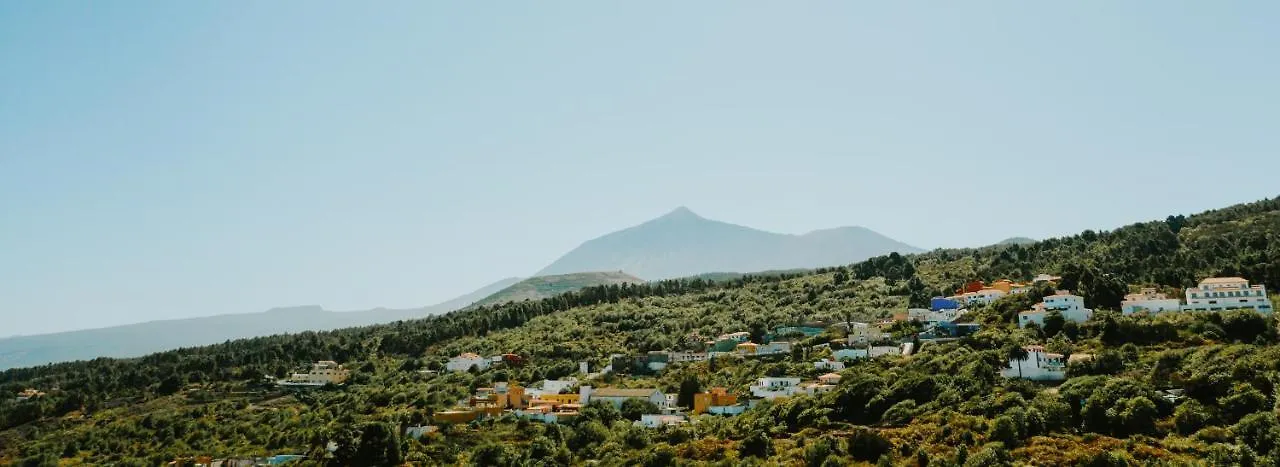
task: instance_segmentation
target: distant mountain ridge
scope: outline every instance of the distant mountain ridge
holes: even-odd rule
[[[1036,242],[1036,240],[1030,238],[1024,237],[1012,237],[1001,241],[996,245],[1027,245],[1032,244]]]
[[[319,331],[392,322],[425,317],[459,309],[519,282],[522,278],[507,278],[451,300],[427,307],[403,309],[377,308],[365,311],[328,311],[319,306],[302,306],[274,308],[264,312],[220,315],[204,317],[155,321],[110,327],[39,335],[19,336],[0,339],[0,369],[35,366],[47,363],[103,357],[128,358],[177,348],[214,344],[235,339],[309,331]]]
[[[800,235],[780,234],[704,218],[685,207],[680,207],[656,219],[587,241],[538,272],[536,276],[554,275],[585,271],[626,271],[648,281],[691,276],[719,271],[742,272],[812,268],[852,263],[892,252],[904,254],[924,251],[862,227],[842,227],[819,230]]]
[[[611,272],[587,272],[558,275],[532,277],[521,281],[472,304],[471,307],[496,305],[504,303],[528,300],[538,300],[592,286],[622,284],[626,283],[635,284],[645,283],[641,279],[621,271]]]

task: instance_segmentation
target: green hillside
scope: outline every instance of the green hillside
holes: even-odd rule
[[[599,286],[643,283],[643,280],[620,271],[611,272],[587,272],[547,276],[538,276],[525,279],[475,302],[472,307],[497,305],[512,302],[518,302],[528,300],[539,300],[588,287]]]
[[[583,465],[599,459],[603,465],[925,465],[1089,464],[1094,465],[1269,465],[1280,456],[1280,425],[1274,412],[1280,351],[1274,318],[1247,311],[1122,316],[1113,311],[1128,290],[1146,285],[1186,287],[1207,276],[1241,276],[1276,291],[1280,284],[1280,198],[1034,243],[883,256],[856,264],[790,274],[594,286],[540,300],[477,307],[420,320],[331,331],[248,339],[124,360],[106,359],[6,370],[0,381],[0,463],[157,465],[181,457],[207,455],[218,457],[302,453],[310,465]],[[970,280],[1026,279],[1045,271],[1062,277],[1058,287],[1076,290],[1097,313],[1085,324],[1019,329],[1013,321],[1037,296],[1016,294],[973,309],[973,319],[986,327],[971,337],[947,343],[925,343],[915,355],[858,361],[840,373],[844,377],[832,392],[764,403],[735,418],[698,417],[693,424],[658,431],[631,426],[635,412],[592,404],[576,422],[550,426],[504,416],[464,425],[440,424],[441,432],[418,440],[399,437],[400,427],[427,423],[476,389],[503,380],[522,384],[575,374],[579,360],[602,366],[610,354],[695,348],[708,336],[747,330],[757,339],[773,327],[810,321],[882,318]],[[840,337],[838,329],[798,342],[793,353],[746,360],[735,357],[672,366],[660,374],[606,375],[590,383],[600,387],[656,387],[671,394],[720,385],[739,395],[758,376],[791,376],[810,379],[822,373],[811,362],[831,351],[818,345]],[[1041,344],[1062,354],[1094,354],[1092,362],[1071,367],[1071,378],[1055,388],[999,376],[1009,357],[1028,344]],[[263,375],[284,376],[317,360],[337,360],[355,372],[348,385],[305,392],[286,392],[261,384]],[[464,352],[521,354],[528,364],[477,372],[435,374],[448,357]],[[7,396],[29,387],[45,391],[46,396],[18,403]],[[1156,391],[1179,388],[1182,398]]]

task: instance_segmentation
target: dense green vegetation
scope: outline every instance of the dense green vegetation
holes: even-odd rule
[[[592,405],[577,422],[556,427],[504,417],[449,427],[418,441],[401,437],[401,426],[429,423],[432,412],[450,407],[475,388],[497,381],[528,382],[574,374],[580,359],[603,364],[607,354],[696,347],[705,337],[743,329],[760,338],[774,326],[809,321],[878,318],[973,279],[1026,279],[1040,272],[1056,273],[1095,308],[1111,310],[1132,286],[1184,287],[1210,275],[1239,275],[1277,290],[1280,279],[1280,198],[1199,214],[1027,244],[877,257],[856,265],[785,274],[593,287],[543,300],[476,308],[433,318],[377,326],[243,340],[125,360],[101,359],[0,372],[0,395],[34,386],[48,395],[28,402],[0,401],[0,462],[153,465],[181,456],[306,453],[316,462],[344,465],[418,464],[567,465],[598,459],[609,465],[758,464],[839,465],[857,462],[908,465],[995,465],[1012,462],[1122,464],[1275,464],[1280,458],[1280,425],[1274,412],[1280,357],[1274,318],[1245,311],[1124,316],[1102,310],[1085,324],[1047,322],[1045,328],[1016,329],[1011,321],[1035,296],[1010,296],[973,312],[985,330],[958,342],[924,345],[916,355],[858,362],[841,373],[845,377],[833,393],[765,404],[735,418],[701,417],[696,424],[659,431],[631,427],[636,411]],[[592,383],[598,386],[657,387],[672,394],[695,387],[725,386],[740,394],[756,377],[785,375],[812,378],[819,373],[809,362],[830,350],[801,344],[794,354],[747,360],[729,358],[675,366],[658,375],[610,375]],[[1094,360],[1071,368],[1072,378],[1056,388],[1001,378],[998,373],[1014,350],[1032,342],[1066,354],[1091,353]],[[341,361],[356,372],[348,386],[305,392],[283,392],[262,383],[263,375],[282,376],[321,358]],[[416,370],[440,368],[447,356],[463,352],[515,352],[528,357],[528,364],[476,373],[428,374]],[[803,342],[810,345],[838,337],[826,333]],[[1183,389],[1183,399],[1165,397],[1164,389]]]

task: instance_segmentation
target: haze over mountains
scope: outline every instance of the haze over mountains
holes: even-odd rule
[[[702,218],[683,206],[659,218],[585,242],[528,279],[508,278],[444,303],[415,309],[378,309],[354,312],[332,312],[317,306],[287,307],[262,312],[150,322],[96,329],[0,339],[0,369],[99,357],[132,357],[182,347],[213,344],[232,339],[308,331],[319,331],[413,319],[467,307],[543,298],[588,286],[628,283],[719,273],[749,273],[773,270],[801,269],[852,263],[891,252],[912,253],[923,251],[861,227],[844,227],[820,230],[800,235],[779,234]]]
[[[681,207],[659,218],[585,242],[536,274],[541,275],[562,274],[585,271],[620,270],[647,280],[657,280],[690,276],[711,272],[747,272],[822,267],[856,262],[895,251],[904,254],[924,251],[862,227],[843,227],[813,231],[802,235],[779,234],[703,218],[687,208]]]
[[[226,340],[305,331],[319,331],[413,319],[443,313],[464,307],[519,282],[521,278],[507,278],[451,300],[427,307],[404,309],[375,308],[371,310],[338,312],[326,310],[319,306],[303,306],[276,308],[263,312],[221,315],[206,317],[156,321],[103,328],[0,339],[0,370],[54,362],[102,357],[133,357],[176,348],[220,343]]]

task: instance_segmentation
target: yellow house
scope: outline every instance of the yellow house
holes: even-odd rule
[[[746,343],[741,343],[736,346],[735,349],[737,353],[747,355],[754,355],[757,353],[759,345],[754,343],[748,342],[744,342]]]
[[[729,406],[737,404],[737,396],[729,393],[725,387],[714,387],[705,393],[695,393],[693,403],[693,413],[698,414],[705,413],[710,407],[717,406]]]
[[[577,404],[580,400],[580,394],[544,394],[538,398],[542,400],[551,401],[563,404]]]
[[[479,413],[473,410],[450,410],[446,411],[435,412],[431,417],[437,422],[464,423],[477,420]]]

